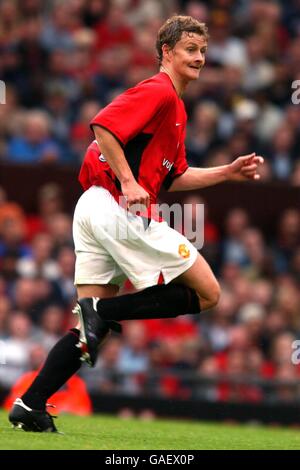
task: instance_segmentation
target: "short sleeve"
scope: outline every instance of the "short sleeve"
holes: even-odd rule
[[[122,145],[126,145],[127,142],[143,131],[143,130],[155,117],[155,116],[171,103],[174,98],[169,87],[147,82],[130,89],[120,95],[111,103],[99,112],[91,122],[91,126],[98,125],[106,129],[113,134]]]

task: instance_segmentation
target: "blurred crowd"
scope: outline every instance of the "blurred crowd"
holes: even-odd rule
[[[158,0],[0,0],[0,79],[6,83],[6,104],[0,104],[0,162],[79,166],[86,147],[94,139],[88,126],[92,117],[118,93],[155,73],[157,68],[154,46],[158,27],[174,12],[189,14],[208,24],[210,36],[206,65],[199,81],[191,84],[184,98],[189,116],[187,154],[191,166],[223,165],[237,156],[255,151],[266,158],[261,180],[281,180],[300,187],[300,105],[292,104],[292,82],[300,79],[300,1],[232,0],[190,1]],[[207,217],[205,221],[205,243],[201,251],[215,271],[222,286],[221,301],[214,310],[197,316],[183,316],[173,319],[124,322],[124,335],[111,337],[103,346],[96,369],[81,368],[80,374],[92,392],[143,394],[182,398],[201,398],[209,400],[268,402],[300,400],[300,366],[292,364],[293,344],[300,332],[300,212],[289,207],[282,213],[276,230],[270,238],[252,223],[249,214],[241,207],[229,210],[223,227],[217,226]],[[10,389],[24,372],[37,370],[52,347],[75,321],[71,312],[76,298],[73,277],[75,262],[72,237],[72,215],[66,212],[60,186],[48,184],[41,187],[37,197],[38,214],[27,214],[17,202],[8,200],[4,190],[0,188],[0,388]],[[205,202],[196,197],[186,199],[186,203],[195,204]],[[129,292],[132,287],[128,282],[124,288]]]
[[[79,166],[86,148],[93,137],[88,125],[92,117],[118,93],[157,72],[157,62],[155,54],[155,40],[158,29],[167,17],[174,13],[188,14],[208,24],[210,37],[206,64],[199,81],[191,84],[184,98],[189,116],[187,143],[188,161],[194,166],[224,164],[239,155],[255,151],[265,156],[266,162],[263,173],[263,180],[275,179],[300,185],[300,106],[299,102],[300,88],[296,83],[300,78],[300,0],[294,0],[185,0],[0,0],[0,79],[6,83],[6,105],[0,105],[0,161]]]
[[[111,336],[101,350],[96,368],[90,369],[84,365],[79,372],[90,392],[142,394],[184,399],[191,398],[226,401],[277,402],[300,401],[300,365],[300,352],[293,348],[293,343],[300,337],[300,211],[289,207],[280,216],[276,230],[268,238],[251,220],[249,215],[243,208],[235,207],[228,212],[223,226],[218,226],[209,218],[209,209],[206,204],[204,231],[205,241],[201,252],[213,268],[222,286],[221,301],[215,309],[195,316],[181,316],[171,319],[123,322],[124,332],[122,336]],[[74,256],[71,228],[73,216],[65,211],[61,187],[52,182],[40,187],[38,195],[38,212],[34,214],[25,213],[20,205],[7,199],[5,191],[0,188],[0,389],[10,389],[25,371],[35,371],[40,367],[50,349],[75,321],[71,311],[76,298],[73,282]],[[198,196],[187,196],[184,202],[192,205],[206,203]],[[127,282],[123,290],[130,293],[132,286]],[[190,211],[191,217],[195,217],[195,211]]]

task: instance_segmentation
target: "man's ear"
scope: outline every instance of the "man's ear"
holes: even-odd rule
[[[163,58],[167,58],[168,59],[170,57],[171,49],[169,45],[165,44],[163,44],[162,47],[162,56]]]

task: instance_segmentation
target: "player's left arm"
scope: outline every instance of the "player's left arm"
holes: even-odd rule
[[[241,156],[236,159],[230,164],[211,168],[198,168],[190,167],[180,176],[176,177],[169,188],[169,191],[181,191],[198,189],[218,184],[227,181],[242,181],[257,180],[261,177],[258,172],[259,166],[263,164],[264,161],[262,157],[252,153],[252,154]]]

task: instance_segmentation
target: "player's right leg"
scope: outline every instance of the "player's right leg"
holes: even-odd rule
[[[57,432],[52,416],[47,411],[46,404],[48,400],[82,365],[82,356],[81,351],[78,347],[80,336],[81,325],[79,323],[76,328],[71,329],[66,335],[59,340],[50,352],[42,368],[37,376],[25,393],[21,397],[16,399],[12,408],[9,414],[9,420],[14,427],[19,427],[26,431],[39,432]],[[93,297],[93,296],[102,298],[113,297],[118,292],[118,287],[113,285],[99,286],[95,285],[78,287],[78,297],[88,296]],[[99,322],[99,316],[93,312],[97,326]],[[109,330],[109,326],[105,326],[105,337]],[[95,353],[98,354],[98,346]]]
[[[121,325],[114,321],[109,321],[105,320],[98,315],[97,308],[97,303],[99,299],[110,298],[114,297],[118,291],[118,286],[109,284],[110,285],[77,285],[78,300],[73,310],[74,314],[78,315],[79,322],[77,326],[80,332],[78,346],[81,350],[81,360],[86,362],[91,368],[95,365],[97,358],[99,349],[109,334],[110,330],[121,333]]]

